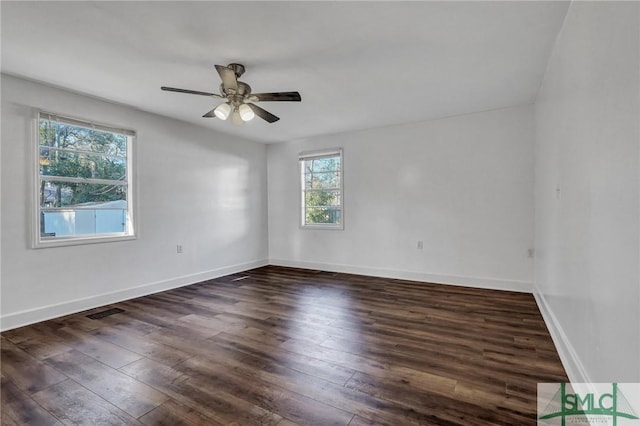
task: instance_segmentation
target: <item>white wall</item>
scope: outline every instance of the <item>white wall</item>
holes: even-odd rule
[[[527,257],[527,249],[533,246],[533,111],[530,105],[418,123],[317,137],[306,140],[268,146],[269,253],[271,263],[278,264],[456,284],[530,291],[533,277],[533,261]],[[299,229],[299,183],[297,157],[299,152],[341,146],[344,150],[344,231]],[[424,250],[416,249],[417,240],[424,240]]]
[[[2,213],[1,328],[5,329],[118,300],[185,284],[265,264],[268,257],[266,210],[266,149],[264,145],[217,133],[212,130],[8,76],[2,75]],[[29,245],[31,197],[30,150],[32,146],[32,108],[41,108],[47,111],[131,128],[137,131],[137,224],[138,240],[33,250]],[[183,244],[184,254],[176,254],[176,244]]]
[[[572,381],[640,382],[640,365],[639,184],[639,76],[639,2],[572,2],[552,55],[536,104],[535,188],[536,210],[536,292],[541,307]]]
[[[2,198],[0,195],[0,329],[2,331],[1,322],[3,293],[2,290],[2,246],[1,241],[3,240],[2,235],[2,207],[3,203]],[[2,149],[1,136],[0,137],[0,167],[2,164]],[[1,196],[2,181],[2,174],[0,168],[0,193]],[[2,80],[0,77],[0,98],[2,91]],[[2,112],[3,108],[0,101],[0,118],[2,117]],[[0,119],[0,135],[1,135],[2,127],[3,120]]]

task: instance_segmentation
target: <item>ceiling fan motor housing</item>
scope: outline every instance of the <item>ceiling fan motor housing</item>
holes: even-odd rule
[[[237,78],[238,78],[245,72],[245,68],[244,65],[236,63],[231,63],[226,67],[233,70]]]
[[[230,102],[238,104],[243,103],[244,99],[251,94],[251,87],[247,84],[241,81],[237,81],[237,90],[234,94],[232,90],[228,91],[224,89],[224,84],[220,84],[220,91],[223,96],[227,98]]]

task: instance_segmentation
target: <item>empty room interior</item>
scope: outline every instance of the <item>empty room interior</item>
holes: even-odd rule
[[[637,422],[640,381],[640,3],[635,1],[412,2],[150,1],[1,1],[0,277],[1,425],[107,424],[186,425],[509,425],[564,424],[578,411],[552,410],[556,395],[545,400],[542,389],[592,389],[589,384],[609,384],[627,395],[598,413]]]

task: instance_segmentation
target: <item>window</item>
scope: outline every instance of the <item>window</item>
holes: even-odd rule
[[[42,112],[38,116],[36,158],[36,207],[34,247],[43,247],[108,241],[134,238],[132,199],[132,144],[135,132],[62,117]]]
[[[342,150],[336,149],[334,150],[299,154],[299,160],[301,175],[301,223],[303,227],[343,229],[343,223],[342,156]]]

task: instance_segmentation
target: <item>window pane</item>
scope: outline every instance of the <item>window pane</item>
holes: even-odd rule
[[[114,201],[126,201],[127,197],[127,185],[111,185],[61,182],[54,182],[42,181],[40,185],[40,206],[44,208],[71,207],[86,207]]]
[[[333,157],[316,159],[305,160],[305,168],[308,172],[312,172],[335,171],[340,170],[340,156]]]
[[[129,158],[134,132],[102,125],[97,125],[73,118],[60,118],[41,111],[38,126],[37,160],[39,184],[36,188],[39,201],[38,222],[34,224],[39,230],[40,238],[35,241],[36,248],[42,242],[42,247],[75,244],[74,236],[129,237],[134,235],[130,195],[131,175]],[[91,239],[91,242],[99,242],[103,239]]]
[[[126,158],[120,157],[112,157],[102,154],[96,153],[96,154],[80,151],[60,150],[47,147],[41,147],[39,162],[41,175],[47,176],[71,177],[116,180],[125,180],[126,176]]]
[[[342,157],[341,150],[334,153],[319,153],[316,158],[312,152],[305,158],[301,153],[300,158],[301,165],[302,207],[302,225],[335,225],[326,228],[342,228]]]
[[[126,229],[127,216],[127,206],[125,200],[121,200],[74,208],[70,208],[58,210],[43,210],[41,213],[41,237],[62,237],[116,233],[124,233]]]
[[[340,184],[340,173],[336,171],[330,172],[316,172],[305,174],[305,185],[307,189],[316,188],[339,188]]]
[[[305,212],[305,224],[341,224],[341,212],[340,207],[308,207]]]
[[[340,206],[340,191],[307,191],[305,194],[305,204],[307,207],[328,206]]]
[[[40,119],[39,124],[39,143],[40,147],[48,147],[105,154],[125,158],[127,154],[127,139],[126,135],[67,124],[50,120]]]

